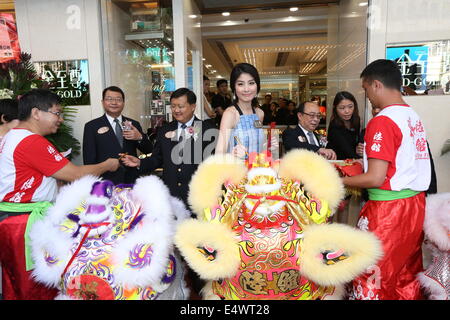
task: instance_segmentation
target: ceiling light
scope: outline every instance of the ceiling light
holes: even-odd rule
[[[225,16],[230,16],[230,12],[222,12],[222,15]]]
[[[359,5],[361,7],[369,5],[368,4],[368,2],[360,2]]]
[[[292,12],[294,12],[298,11],[298,7],[291,7],[289,10]]]
[[[189,14],[189,18],[193,19],[197,18],[197,15],[192,15],[194,14],[190,15]]]

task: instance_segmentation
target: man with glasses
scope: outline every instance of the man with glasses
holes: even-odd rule
[[[123,162],[128,166],[133,167],[140,167],[140,174],[149,174],[157,168],[163,168],[162,180],[167,185],[172,196],[179,198],[187,205],[188,192],[190,179],[197,169],[198,165],[208,156],[213,153],[218,132],[214,125],[207,121],[202,121],[195,117],[194,113],[196,106],[196,94],[187,88],[180,88],[173,92],[170,98],[172,115],[174,120],[159,129],[154,149],[151,157],[147,158],[141,160],[132,156],[127,156],[123,158]]]
[[[321,117],[319,106],[313,102],[303,102],[299,107],[297,111],[298,125],[294,128],[288,128],[282,133],[283,144],[286,152],[296,148],[301,149],[306,149],[317,153],[329,160],[336,160],[336,153],[331,149],[327,149],[326,147],[314,131],[318,127]]]
[[[108,158],[119,158],[119,154],[126,153],[137,157],[137,149],[146,154],[152,152],[152,146],[147,136],[143,132],[140,123],[137,121],[122,115],[125,104],[125,96],[123,91],[119,87],[113,86],[104,89],[102,95],[102,103],[105,113],[103,116],[92,120],[86,123],[84,128],[83,145],[83,156],[84,164],[92,164],[99,163]],[[121,166],[116,172],[108,172],[102,175],[103,178],[111,181],[116,184],[125,183],[134,183],[138,175],[136,168],[125,167]]]
[[[116,171],[120,162],[116,159],[108,159],[96,165],[77,166],[73,164],[62,155],[44,136],[55,133],[63,121],[61,99],[57,94],[43,89],[34,89],[22,96],[19,101],[18,114],[19,123],[17,127],[9,131],[2,140],[0,147],[0,261],[2,267],[4,288],[3,293],[4,299],[53,299],[57,293],[34,282],[31,277],[32,260],[27,246],[28,240],[26,230],[30,230],[32,223],[43,216],[48,208],[55,199],[58,191],[57,180],[71,182],[85,175],[99,175],[107,171]]]

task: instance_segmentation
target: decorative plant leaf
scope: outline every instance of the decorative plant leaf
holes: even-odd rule
[[[35,68],[31,60],[31,55],[22,52],[20,56],[20,62],[12,61],[4,63],[0,63],[0,90],[5,89],[9,89],[13,91],[13,98],[17,98],[34,88],[40,88],[47,89],[54,87],[54,83],[47,82],[39,78]],[[58,151],[63,152],[71,148],[73,152],[67,157],[70,159],[80,154],[80,143],[73,135],[73,128],[71,127],[78,109],[66,106],[67,102],[63,102],[64,122],[55,134],[50,135],[45,137],[54,144]]]

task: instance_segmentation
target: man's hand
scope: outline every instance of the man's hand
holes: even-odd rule
[[[141,160],[133,156],[129,155],[125,155],[125,156],[121,158],[122,163],[125,165],[129,167],[139,167]]]
[[[317,152],[319,154],[326,158],[328,160],[336,160],[337,158],[336,153],[331,149],[320,148]]]
[[[109,171],[113,172],[117,170],[119,168],[120,164],[119,160],[114,158],[110,158],[104,161],[104,162],[107,166],[107,171]]]
[[[134,127],[130,122],[130,130],[123,130],[123,137],[128,140],[142,140],[142,135],[136,127]]]

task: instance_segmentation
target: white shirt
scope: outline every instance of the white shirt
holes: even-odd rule
[[[186,128],[184,130],[189,127],[192,126],[194,121],[195,115],[193,115],[191,119],[187,122],[184,124],[186,124]],[[178,140],[179,138],[180,137],[182,128],[181,129],[182,123],[178,122],[177,137]],[[186,132],[185,133],[186,135]]]
[[[311,132],[305,129],[299,124],[298,125],[303,131],[307,139],[308,143],[309,143],[309,138],[308,133]],[[313,132],[310,133],[313,133],[313,136],[315,143],[316,146],[320,146],[320,144],[318,142],[316,137]]]
[[[116,122],[115,124],[114,120],[117,119],[111,116],[106,113],[105,114],[110,124],[114,131],[115,131],[116,127]],[[120,125],[123,121],[122,116],[123,115],[119,115],[117,118],[118,120]]]
[[[408,105],[391,105],[386,107],[375,117],[368,123],[365,136],[364,163],[365,171],[367,171],[368,159],[372,158],[386,161],[389,163],[384,184],[378,189],[398,191],[408,189],[416,191],[424,191],[428,189],[430,183],[431,175],[430,155],[428,153],[426,132],[421,119],[415,111]]]

